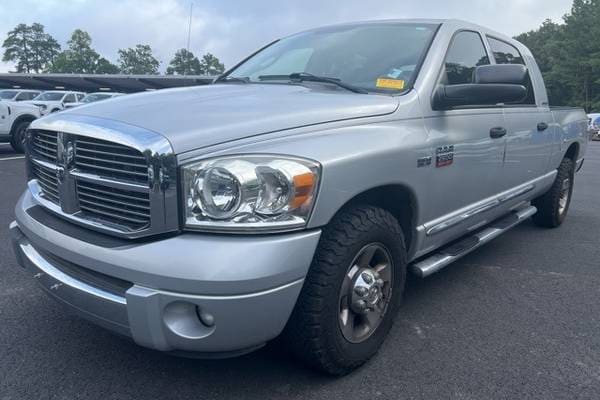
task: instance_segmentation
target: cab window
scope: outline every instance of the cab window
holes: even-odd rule
[[[488,42],[493,53],[495,62],[498,64],[515,64],[526,65],[523,57],[516,47],[508,43],[492,37],[488,37]],[[536,104],[533,86],[529,74],[525,83],[524,84],[527,89],[527,96],[521,103],[515,103],[515,105],[532,105]]]
[[[453,85],[473,83],[473,74],[476,67],[491,64],[485,48],[482,38],[477,32],[469,31],[461,31],[455,35],[450,46],[446,57],[442,79],[442,83],[446,85]]]
[[[73,94],[68,94],[64,99],[64,103],[72,103],[76,102],[75,95]]]

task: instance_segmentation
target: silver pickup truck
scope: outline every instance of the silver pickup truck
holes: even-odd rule
[[[142,346],[186,356],[226,357],[246,353],[281,335],[294,354],[321,370],[338,375],[347,373],[373,356],[383,342],[399,309],[408,272],[425,278],[530,217],[542,227],[559,227],[567,215],[576,171],[582,166],[587,143],[587,119],[582,109],[550,109],[542,77],[531,52],[514,39],[462,21],[406,20],[344,24],[300,33],[271,43],[217,79],[214,85],[143,93],[85,106],[36,120],[27,133],[28,187],[16,206],[16,220],[10,228],[18,261],[49,294],[88,319],[131,338]]]

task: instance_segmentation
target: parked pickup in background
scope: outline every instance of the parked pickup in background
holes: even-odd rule
[[[116,97],[123,96],[125,93],[111,92],[95,92],[93,93],[89,93],[80,101],[73,103],[66,103],[65,106],[66,109],[78,107],[79,106],[88,104],[99,101],[106,100]]]
[[[0,101],[0,142],[9,142],[15,151],[19,152],[23,152],[23,142],[25,138],[25,133],[31,122],[41,116],[39,108],[35,106],[13,101]]]
[[[85,93],[80,92],[62,91],[46,91],[26,103],[35,105],[39,107],[42,115],[47,115],[56,112],[64,110],[68,104],[79,102],[85,97]]]
[[[282,334],[291,351],[309,364],[334,375],[345,374],[364,363],[379,350],[399,310],[408,272],[425,278],[530,217],[541,227],[556,228],[566,220],[577,169],[582,166],[587,145],[587,117],[581,108],[550,108],[542,76],[529,50],[510,37],[462,21],[410,20],[346,24],[308,31],[279,40],[255,54],[206,87],[182,88],[132,95],[52,115],[34,122],[28,132],[28,187],[16,206],[16,220],[10,228],[18,261],[54,297],[93,322],[130,337],[142,346],[182,355],[226,357],[251,351]]]

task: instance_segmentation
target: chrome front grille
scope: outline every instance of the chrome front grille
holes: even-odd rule
[[[93,138],[85,137],[75,139],[75,165],[80,171],[106,177],[122,180],[136,182],[144,184],[148,184],[148,165],[145,157],[138,151],[123,145]]]
[[[113,188],[88,182],[81,181],[77,183],[77,192],[80,209],[87,215],[91,217],[104,219],[113,223],[120,224],[125,223],[135,229],[140,229],[150,224],[150,202],[147,194]]]
[[[43,193],[44,197],[56,204],[60,204],[59,203],[58,180],[55,171],[49,168],[44,167],[36,164],[32,166],[32,170],[33,174],[38,181]]]
[[[44,125],[44,120],[36,121],[30,130],[28,141],[28,167],[31,180],[29,185],[33,194],[42,205],[58,214],[79,224],[88,225],[93,229],[125,237],[136,238],[175,230],[179,227],[176,192],[176,162],[169,143],[161,136],[148,131],[111,121],[109,128],[98,126],[99,122],[108,123],[91,117],[66,116],[60,118],[60,131],[50,123]],[[93,130],[93,137],[84,133]]]
[[[32,152],[35,157],[39,157],[40,159],[55,163],[56,163],[57,159],[57,133],[50,131],[36,131],[32,138]]]

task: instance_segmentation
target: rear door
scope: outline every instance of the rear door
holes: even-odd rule
[[[537,99],[535,91],[536,83],[530,78],[539,74],[537,67],[526,60],[516,47],[502,40],[488,36],[488,42],[496,64],[519,64],[526,65],[530,71],[530,75],[525,83],[528,90],[528,95],[521,103],[504,105],[505,121],[505,126],[507,130],[505,163],[504,168],[504,185],[511,188],[530,181],[543,175],[547,170],[554,140],[552,134],[553,118],[546,99]]]

